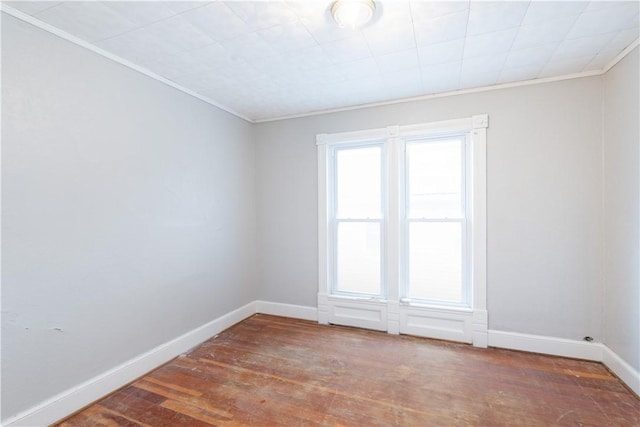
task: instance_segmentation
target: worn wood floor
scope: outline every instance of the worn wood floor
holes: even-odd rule
[[[207,341],[198,347],[58,424],[62,426],[383,426],[449,426],[464,425],[487,426],[635,426],[640,425],[640,400],[599,363],[495,349],[478,349],[468,345],[334,326],[322,326],[317,323],[265,315],[255,315]]]

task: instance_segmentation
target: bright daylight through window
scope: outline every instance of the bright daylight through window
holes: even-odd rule
[[[466,234],[467,224],[465,184],[465,147],[467,143],[465,134],[445,138],[427,139],[406,144],[405,168],[406,172],[405,188],[404,237],[407,247],[407,255],[403,259],[407,274],[405,294],[406,298],[445,302],[467,304],[468,282],[464,276],[468,260],[466,256]]]
[[[334,196],[332,249],[335,254],[333,283],[335,292],[382,296],[381,264],[382,232],[382,145],[358,147],[348,147],[336,149],[334,153]]]

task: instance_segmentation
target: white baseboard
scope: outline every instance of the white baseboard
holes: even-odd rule
[[[42,426],[49,425],[65,417],[125,385],[235,324],[256,313],[270,314],[295,318],[317,321],[317,309],[313,307],[258,301],[253,301],[183,335],[144,353],[89,380],[84,382],[53,397],[35,407],[2,421],[2,425],[7,427],[30,426]]]
[[[318,310],[314,307],[295,305],[262,301],[256,301],[256,312],[258,313],[281,316],[307,320],[318,321]]]
[[[637,371],[607,346],[601,343],[595,343],[551,337],[492,330],[488,330],[488,343],[490,347],[495,347],[574,358],[596,361],[604,364],[635,393],[640,396],[640,372]]]
[[[640,372],[636,370],[608,347],[603,344],[603,352],[602,363],[606,366],[622,380],[627,386],[633,390],[636,395],[640,396]]]
[[[233,325],[256,313],[270,314],[307,320],[318,321],[318,310],[314,307],[259,301],[253,301],[181,336],[157,347],[53,397],[33,408],[3,421],[2,425],[7,427],[48,425],[61,419],[121,387]],[[622,359],[604,344],[494,330],[488,330],[488,346],[583,359],[602,362],[636,393],[640,396],[640,373]]]
[[[488,330],[488,346],[494,347],[567,357],[596,361],[602,361],[602,345],[598,343],[565,339],[561,338],[526,334],[493,330]]]
[[[235,324],[256,313],[256,302],[251,302],[185,334],[140,355],[93,378],[53,397],[33,408],[3,421],[2,425],[7,427],[26,426],[44,426],[49,425],[65,417],[121,387],[183,353],[195,346]]]

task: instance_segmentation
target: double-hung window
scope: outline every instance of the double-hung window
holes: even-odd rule
[[[403,295],[404,301],[419,301],[439,304],[469,306],[470,289],[466,274],[468,269],[467,244],[467,234],[466,153],[467,138],[464,133],[405,141],[403,201],[403,225],[403,281],[405,285]]]
[[[334,148],[331,152],[332,169],[331,220],[331,275],[332,293],[339,295],[378,297],[384,297],[383,268],[383,154],[384,146],[380,143],[363,145],[347,145]]]
[[[418,125],[398,126],[343,133],[318,135],[319,195],[319,280],[318,306],[320,322],[342,324],[470,342],[482,346],[486,345],[487,314],[486,309],[486,224],[485,192],[486,157],[485,153],[487,116],[475,116],[470,118]]]

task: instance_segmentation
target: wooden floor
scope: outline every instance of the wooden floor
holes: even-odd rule
[[[316,323],[264,315],[255,315],[207,341],[187,354],[176,359],[59,424],[63,426],[273,426],[448,426],[465,425],[488,426],[566,426],[640,426],[640,401],[599,363],[495,349],[479,349],[468,345],[334,326],[321,326]]]

